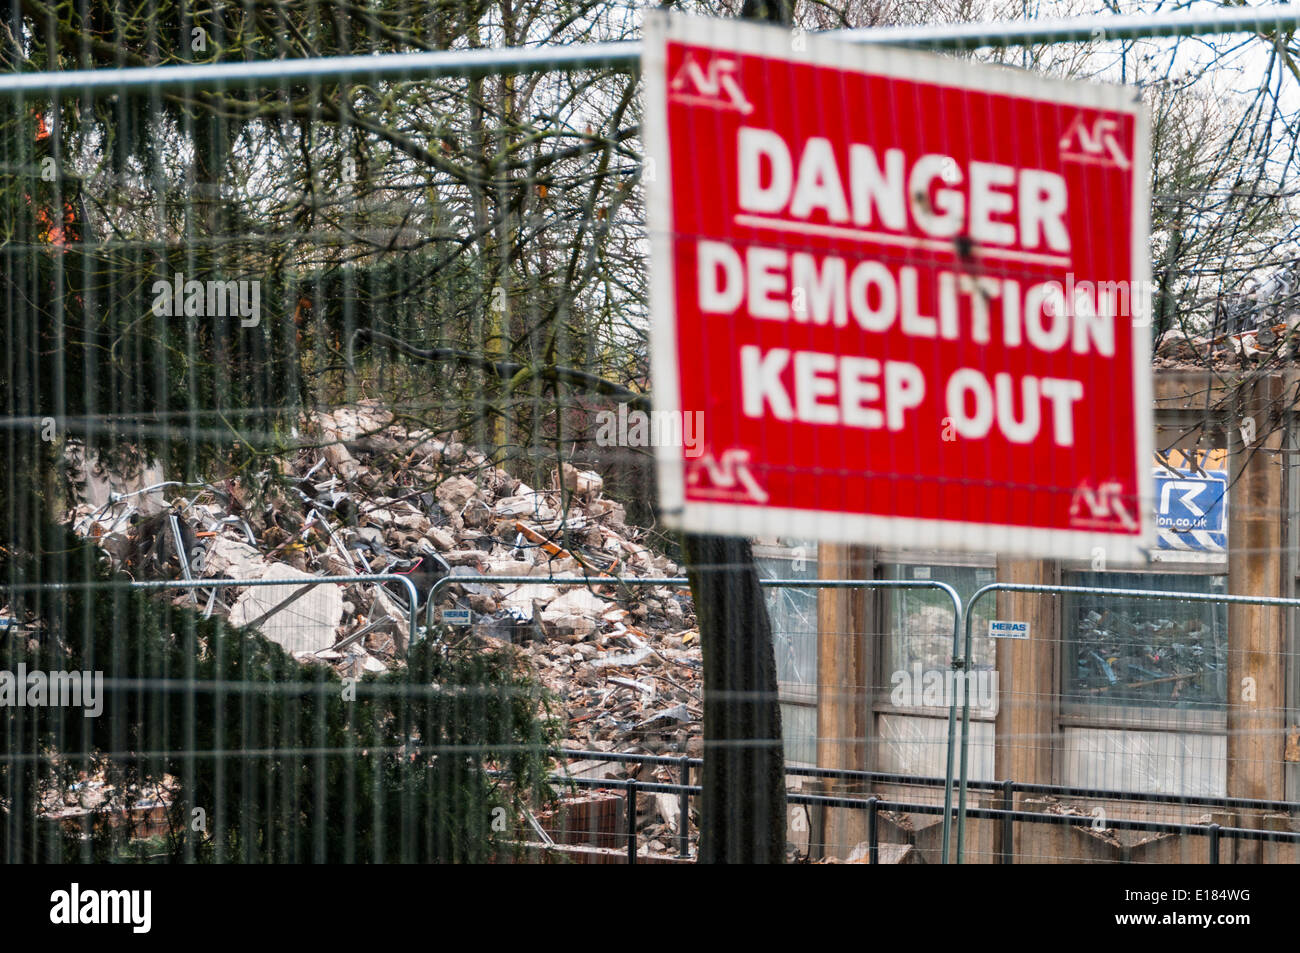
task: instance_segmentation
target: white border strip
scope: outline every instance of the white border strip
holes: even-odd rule
[[[1150,134],[1147,113],[1134,90],[1121,86],[1060,80],[993,65],[963,62],[959,74],[951,60],[937,55],[889,47],[870,48],[809,35],[802,51],[794,51],[789,30],[728,20],[688,17],[647,9],[644,24],[645,139],[647,159],[653,161],[657,177],[647,190],[650,261],[651,366],[656,410],[680,415],[672,246],[671,183],[667,127],[666,43],[670,41],[743,53],[992,93],[1135,114],[1135,143],[1131,278],[1149,292],[1147,155]],[[992,551],[1065,559],[1092,558],[1100,547],[1108,561],[1145,561],[1154,535],[1154,508],[1144,502],[1139,511],[1139,533],[1133,535],[948,521],[685,501],[685,462],[679,447],[661,446],[656,449],[660,502],[666,524],[693,531],[731,535],[773,535],[947,550]],[[1136,325],[1133,329],[1134,468],[1142,500],[1154,449],[1149,328]]]

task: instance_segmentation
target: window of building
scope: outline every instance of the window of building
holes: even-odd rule
[[[896,674],[934,671],[945,672],[951,670],[953,633],[953,603],[943,591],[929,589],[882,591],[882,601],[885,607],[885,644],[882,688],[888,689],[898,681]],[[978,589],[995,581],[996,575],[992,557],[987,557],[986,564],[944,565],[929,562],[917,563],[890,562],[881,566],[881,578],[892,580],[930,580],[952,585],[965,604]],[[973,671],[990,671],[995,667],[994,644],[988,637],[988,622],[995,610],[995,600],[990,597],[982,600],[976,608],[972,632]]]
[[[1147,599],[1070,593],[1063,601],[1063,703],[1074,711],[1106,707],[1223,712],[1226,704],[1228,643],[1226,604]],[[1226,594],[1226,576],[1197,573],[1076,572],[1067,574],[1068,585],[1213,594]]]
[[[880,590],[882,634],[877,683],[875,766],[880,770],[931,777],[942,777],[946,771],[948,710],[954,697],[960,703],[962,694],[953,669],[953,605],[950,597],[936,589]],[[988,637],[988,621],[995,613],[996,601],[990,597],[977,605],[972,629],[970,778],[981,781],[993,778],[993,723],[998,701],[994,643]],[[996,580],[994,555],[974,555],[956,563],[952,554],[884,553],[879,576],[889,580],[932,580],[953,586],[965,606],[978,589]],[[958,651],[964,651],[964,630]]]
[[[1229,635],[1226,604],[1084,593],[1063,595],[1061,603],[1059,776],[1063,784],[1131,791],[1188,795],[1223,795],[1226,790],[1226,718]],[[1156,541],[1148,564],[1113,567],[1067,565],[1062,581],[1068,585],[1218,595],[1227,593],[1228,508],[1231,502],[1226,451],[1191,446],[1167,450],[1153,461],[1153,494],[1156,510]]]
[[[815,765],[817,758],[817,698],[818,588],[765,587],[766,604],[773,631],[773,644],[781,709],[786,761],[794,764]],[[818,578],[816,542],[797,540],[782,540],[773,545],[754,545],[755,561],[761,579],[814,579]]]

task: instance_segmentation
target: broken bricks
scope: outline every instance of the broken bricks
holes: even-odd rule
[[[623,504],[605,497],[600,474],[563,463],[551,476],[552,487],[535,489],[489,463],[487,457],[464,444],[401,425],[376,401],[305,416],[301,430],[316,444],[276,459],[266,472],[203,485],[152,487],[167,477],[155,467],[121,478],[91,462],[89,479],[81,456],[72,456],[86,494],[67,517],[79,534],[95,539],[119,568],[141,553],[140,523],[173,510],[203,551],[198,577],[284,580],[284,585],[200,591],[199,608],[237,624],[253,625],[291,652],[329,664],[346,676],[400,664],[407,634],[406,589],[366,583],[306,587],[313,577],[392,572],[408,574],[424,601],[433,583],[450,574],[456,579],[441,590],[441,606],[469,608],[475,621],[468,632],[484,645],[514,644],[566,709],[569,744],[679,754],[699,735],[699,650],[686,593],[661,587],[615,591],[607,577],[678,575],[679,567],[646,544],[643,532],[627,525]],[[173,559],[137,568],[136,576],[182,577]],[[590,585],[535,584],[553,575],[590,576]],[[475,583],[479,575],[517,575],[518,585]],[[146,489],[129,497],[109,495]]]
[[[230,611],[230,623],[235,626],[254,625],[267,637],[291,653],[316,652],[330,647],[335,641],[335,632],[342,619],[343,601],[338,587],[311,584],[312,575],[281,564],[271,565],[262,579],[286,579],[287,585],[264,586],[246,589]]]

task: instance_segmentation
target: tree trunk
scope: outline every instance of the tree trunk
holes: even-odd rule
[[[704,736],[699,863],[783,863],[785,855],[785,796],[781,722],[771,628],[749,541],[740,538],[687,534],[684,542],[703,655],[703,718]]]
[[[702,784],[699,863],[783,863],[785,856],[785,793],[781,722],[771,626],[749,541],[739,538],[685,534],[684,547],[699,628],[703,657],[704,690],[703,709],[704,761]],[[790,0],[745,0],[739,17],[791,25]]]

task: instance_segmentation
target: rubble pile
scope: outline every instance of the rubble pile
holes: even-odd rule
[[[178,786],[177,779],[169,775],[147,788],[135,785],[124,791],[109,781],[102,768],[93,772],[80,771],[76,781],[65,788],[47,790],[42,797],[41,817],[49,821],[61,825],[68,833],[77,834],[98,815],[104,815],[112,827],[130,826],[138,839],[171,834],[168,811]]]
[[[1153,366],[1162,369],[1207,365],[1217,367],[1254,365],[1292,359],[1296,352],[1297,329],[1300,325],[1300,316],[1290,315],[1285,322],[1269,324],[1231,334],[1192,334],[1180,328],[1172,328],[1163,335],[1153,359]]]
[[[604,496],[601,476],[564,464],[541,489],[512,477],[474,449],[402,422],[376,402],[363,402],[328,413],[316,411],[301,422],[305,447],[257,477],[194,485],[164,482],[156,470],[108,475],[73,447],[68,457],[80,500],[67,517],[79,535],[95,539],[115,567],[137,578],[223,578],[283,580],[283,585],[179,590],[175,600],[240,625],[252,625],[300,659],[325,662],[348,678],[401,665],[408,636],[408,595],[401,584],[306,585],[313,577],[395,572],[409,577],[419,592],[421,623],[432,584],[448,576],[434,609],[469,609],[469,626],[439,626],[430,636],[493,646],[512,643],[566,707],[571,747],[681,754],[699,731],[699,646],[688,590],[616,583],[613,578],[679,576],[679,567],[647,546],[642,531],[627,525],[623,505]],[[536,581],[557,576],[587,578],[587,583],[562,586]],[[519,576],[518,585],[472,581],[481,576]]]
[[[1105,825],[1105,809],[1094,806],[1064,803],[1055,797],[1047,797],[1027,799],[1027,808],[1058,816],[1079,817],[1082,822],[1076,829],[1085,835],[1112,847],[1126,850],[1178,836],[1174,833],[1115,829]],[[1215,820],[1211,814],[1205,814],[1190,823],[1208,824]]]
[[[1196,616],[1184,619],[1152,618],[1150,610],[1127,612],[1112,610],[1081,610],[1076,627],[1072,693],[1100,703],[1150,703],[1155,701],[1180,707],[1214,707],[1223,704],[1226,683],[1227,643],[1223,633]]]
[[[897,657],[891,657],[890,664],[904,671],[910,671],[914,665],[920,664],[927,670],[946,667],[953,654],[953,630],[954,622],[952,604],[927,604],[920,592],[908,593],[896,602],[893,621],[894,631],[903,635],[897,642]],[[995,643],[989,639],[976,639],[973,644],[973,665],[976,670],[995,668]],[[987,620],[976,614],[976,631],[987,631]]]
[[[667,589],[631,590],[624,607],[610,598],[605,586],[599,596],[586,587],[573,587],[556,596],[546,586],[541,595],[551,599],[535,616],[532,624],[522,623],[513,615],[520,600],[538,598],[537,587],[505,588],[502,598],[513,606],[490,617],[480,637],[488,642],[513,641],[521,647],[547,688],[566,700],[570,745],[596,751],[634,751],[675,754],[684,753],[691,726],[698,724],[700,659],[697,631],[680,627],[687,611],[676,592]],[[485,588],[471,584],[463,588]]]

